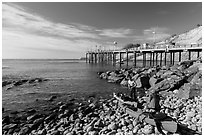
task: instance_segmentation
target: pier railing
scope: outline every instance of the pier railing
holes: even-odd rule
[[[167,55],[171,64],[174,64],[175,60],[175,54],[178,53],[178,60],[179,62],[183,60],[182,57],[182,53],[187,53],[188,55],[188,59],[191,60],[192,58],[192,52],[196,52],[197,54],[197,58],[201,56],[200,55],[202,51],[202,44],[196,45],[190,44],[192,45],[182,45],[182,47],[179,45],[171,45],[163,47],[158,47],[150,48],[152,47],[141,48],[143,47],[129,49],[115,50],[106,50],[90,51],[86,52],[86,62],[93,63],[101,63],[109,61],[113,62],[114,65],[116,62],[116,61],[121,65],[125,59],[128,66],[129,56],[129,54],[132,53],[134,54],[133,62],[135,67],[137,64],[138,56],[141,56],[142,56],[143,66],[146,66],[146,62],[147,60],[150,61],[150,66],[154,65],[158,65],[158,61],[160,62],[159,65],[166,65],[167,59]],[[123,54],[126,54],[126,58],[122,57]],[[116,55],[119,55],[119,59],[116,59]],[[154,63],[156,60],[156,64]],[[140,58],[139,60],[141,60],[141,57]],[[164,62],[164,64],[161,63]],[[148,60],[147,58],[148,55]],[[160,55],[160,59],[159,57]]]

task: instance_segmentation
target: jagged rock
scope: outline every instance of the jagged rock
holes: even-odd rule
[[[176,95],[180,98],[186,99],[191,98],[195,96],[201,96],[202,92],[202,87],[200,87],[200,85],[188,83],[185,83],[179,90],[178,94]]]
[[[123,77],[111,76],[113,75],[109,76],[108,75],[108,79],[107,77],[109,83],[120,83],[122,81]]]
[[[37,127],[44,122],[44,118],[38,118],[40,119],[36,119],[33,123],[33,124],[31,128],[32,129]]]
[[[34,109],[30,109],[26,112],[29,113],[36,113],[36,110]]]
[[[107,79],[108,77],[107,73],[102,73],[100,76],[101,79]]]
[[[50,134],[53,135],[61,135],[61,132],[57,130],[52,131]]]
[[[29,80],[20,80],[16,82],[15,81],[14,86],[19,86],[28,81]]]
[[[125,86],[129,85],[128,84],[128,81],[125,77],[120,83],[120,85]]]
[[[187,112],[186,117],[194,117],[195,116],[195,112],[193,111],[189,111],[191,112]]]
[[[3,130],[7,130],[12,129],[17,127],[17,124],[8,124],[10,125],[5,125],[3,128]]]
[[[144,88],[149,89],[151,87],[149,83],[149,79],[151,78],[147,75],[142,75],[140,78],[141,84],[143,89]]]
[[[54,120],[57,116],[57,114],[55,113],[53,113],[51,114],[45,118],[46,123],[47,122],[51,120]]]
[[[2,121],[2,124],[6,124],[4,123],[9,124],[10,122],[10,117],[9,116],[5,116]]]
[[[58,97],[54,95],[52,96],[47,100],[50,101],[54,101],[54,99],[56,99]]]
[[[35,114],[33,115],[32,115],[28,117],[27,118],[28,121],[37,119],[42,117],[42,115],[40,114]]]
[[[30,130],[30,128],[26,126],[22,128],[21,129],[19,133],[19,135],[24,135],[29,134]]]
[[[2,83],[2,87],[3,87],[12,83],[11,81],[3,81]]]
[[[149,84],[150,82],[151,87],[154,87],[156,82],[157,82],[157,79],[153,77],[152,76],[149,80]]]
[[[108,129],[113,130],[115,130],[117,127],[115,123],[112,123],[108,125]]]

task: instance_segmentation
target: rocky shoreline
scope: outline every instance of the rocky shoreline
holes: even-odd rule
[[[116,99],[113,98],[109,99],[91,99],[84,103],[81,103],[74,100],[70,100],[65,103],[61,102],[56,103],[54,107],[50,109],[48,114],[42,114],[34,109],[29,109],[23,114],[16,114],[4,116],[2,119],[2,134],[7,135],[144,135],[148,135],[161,134],[156,127],[148,124],[144,122],[140,123],[137,119],[132,117],[125,113],[122,109],[118,107]],[[179,122],[186,125],[189,128],[198,132],[202,132],[202,79],[202,63],[200,59],[196,61],[191,61],[181,62],[180,64],[169,67],[163,66],[164,67],[141,68],[122,69],[118,70],[99,73],[101,78],[108,80],[108,82],[117,83],[127,87],[127,81],[126,76],[131,74],[132,77],[136,80],[138,85],[143,82],[147,83],[147,79],[149,79],[149,87],[144,93],[151,93],[156,91],[160,92],[162,97],[160,101],[161,107],[161,111],[174,118]],[[143,111],[149,112],[148,108],[144,107]],[[141,98],[147,94],[143,94],[142,93]],[[167,132],[165,134],[173,134]]]

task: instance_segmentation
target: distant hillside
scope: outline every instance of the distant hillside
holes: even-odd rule
[[[178,35],[171,36],[170,38],[165,39],[165,42],[171,43],[175,43],[175,45],[180,45],[180,46],[184,45],[189,46],[192,44],[202,44],[202,26],[198,26],[200,27],[197,27],[193,29]]]

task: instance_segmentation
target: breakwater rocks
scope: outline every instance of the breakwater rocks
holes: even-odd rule
[[[158,93],[160,96],[160,101],[159,103],[161,107],[160,112],[164,113],[193,130],[200,132],[202,131],[202,92],[202,60],[197,60],[195,61],[185,61],[173,66],[169,67],[165,66],[159,67],[160,66],[149,68],[137,68],[114,70],[116,71],[100,72],[99,74],[101,79],[105,79],[112,83],[118,83],[123,86],[127,86],[128,81],[128,77],[132,77],[132,78],[136,83],[137,87],[137,91],[139,91],[138,98],[140,100],[154,93]],[[144,113],[150,111],[148,108],[148,100],[146,100],[147,105],[143,109]]]
[[[201,60],[196,60],[198,61],[188,61],[180,62],[179,64],[169,67],[165,66],[159,67],[159,66],[148,68],[139,68],[123,69],[98,73],[101,79],[106,79],[108,82],[113,83],[118,83],[123,86],[127,86],[128,81],[128,77],[133,77],[131,78],[135,81],[138,88],[146,89],[147,93],[151,93],[158,92],[163,96],[169,95],[174,93],[177,97],[187,99],[196,96],[201,96],[202,88],[202,65]]]
[[[6,90],[13,89],[11,88],[16,87],[27,84],[31,85],[32,84],[37,84],[48,80],[49,79],[39,78],[32,78],[28,79],[20,79],[16,80],[8,79],[2,80],[2,87],[6,88]]]

